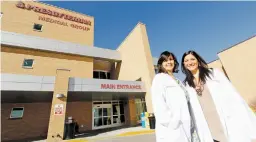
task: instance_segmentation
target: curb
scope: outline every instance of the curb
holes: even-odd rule
[[[143,130],[141,131],[135,131],[127,132],[116,135],[116,136],[120,137],[121,136],[128,136],[139,135],[146,134],[150,134],[155,132],[155,130]]]
[[[71,140],[65,140],[62,142],[88,142],[88,140],[84,139],[75,139]]]

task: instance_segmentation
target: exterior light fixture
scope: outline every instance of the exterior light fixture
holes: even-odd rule
[[[63,98],[64,96],[64,94],[56,94],[56,98]]]

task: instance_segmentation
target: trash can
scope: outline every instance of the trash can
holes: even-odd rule
[[[75,124],[72,118],[73,117],[69,117],[67,122],[65,123],[64,132],[64,138],[65,140],[72,139],[74,138],[75,134]]]
[[[152,114],[148,117],[149,121],[150,129],[155,129],[155,116]]]

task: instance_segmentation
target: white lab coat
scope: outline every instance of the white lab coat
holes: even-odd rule
[[[228,139],[228,142],[250,142],[254,139],[256,139],[256,116],[229,81],[223,73],[217,69],[214,69],[212,74],[211,79],[207,78],[206,84],[209,89],[211,95],[214,103],[216,107],[217,112],[220,117],[220,120],[224,130],[224,133]],[[198,100],[196,92],[193,88],[186,85],[187,90],[190,95],[191,105],[194,111],[196,120],[196,124],[201,142],[214,142],[212,137],[207,123],[204,116],[202,109]]]
[[[153,110],[155,115],[156,121],[156,129],[155,127],[156,138],[157,142],[190,142],[190,117],[189,113],[185,94],[181,87],[180,87],[174,79],[167,74],[162,73],[158,73],[154,78],[152,84],[151,93],[152,91],[152,96]]]

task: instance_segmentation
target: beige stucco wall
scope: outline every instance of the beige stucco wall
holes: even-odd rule
[[[121,54],[122,58],[122,61],[118,78],[120,80],[140,80],[144,82],[147,93],[145,99],[146,97],[147,108],[148,112],[152,112],[152,106],[150,89],[153,77],[154,77],[154,69],[152,57],[150,49],[145,25],[139,22],[136,26],[129,34],[126,38],[117,49]]]
[[[211,68],[216,68],[222,71],[223,72],[224,72],[223,67],[220,60],[218,59],[214,61],[213,61],[209,63],[208,62],[208,67]]]
[[[223,72],[226,76],[228,78],[229,78],[227,74],[223,65],[222,64],[220,59],[218,59],[213,61],[209,63],[208,64],[209,69],[210,68],[214,68],[218,69]]]
[[[1,45],[1,73],[6,73],[25,74],[36,75],[55,76],[56,74],[56,69],[70,69],[70,75],[71,77],[75,77],[92,78],[93,76],[93,58],[63,54],[57,53],[40,51],[25,49],[10,47],[12,48],[5,46]],[[34,59],[33,69],[27,69],[22,67],[23,62],[25,58],[28,59]]]
[[[94,38],[94,17],[88,16],[60,8],[41,3],[42,2],[22,1],[27,5],[29,4],[35,6],[66,14],[80,18],[88,20],[91,22],[91,25],[82,24],[80,23],[64,19],[65,18],[59,18],[31,10],[23,9],[17,7],[16,4],[19,2],[11,1],[1,1],[1,11],[3,14],[1,20],[1,30],[6,31],[19,33],[23,34],[43,37],[53,39],[72,42],[90,46],[93,46]],[[67,22],[67,26],[62,25],[39,20],[40,15],[42,17],[49,18],[63,22]],[[42,32],[40,32],[33,30],[34,23],[41,24],[43,25]],[[89,31],[73,28],[71,27],[71,23],[76,25],[86,27],[91,29]]]
[[[253,36],[255,37],[249,39],[234,46],[226,50],[219,53],[218,55],[224,67],[226,72],[228,75],[230,80],[241,95],[250,105],[254,104],[256,107],[256,87],[255,83],[256,77],[255,73],[256,73],[255,59],[256,45],[256,36]]]
[[[66,109],[68,94],[68,86],[69,82],[70,70],[64,69],[57,69],[56,72],[56,79],[55,83],[53,96],[52,101],[50,118],[49,123],[47,138],[47,142],[51,142],[62,141],[64,137],[63,135],[64,133],[64,125],[62,124],[65,124]],[[63,107],[61,112],[63,113],[59,114],[55,114],[55,105],[62,105]],[[63,94],[64,96],[65,97],[61,98],[54,97],[58,94]]]

